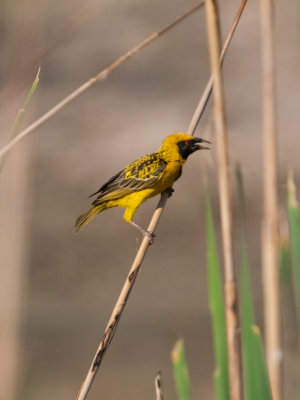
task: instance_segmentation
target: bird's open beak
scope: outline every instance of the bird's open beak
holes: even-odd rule
[[[204,143],[211,144],[211,142],[207,140],[200,138],[195,137],[195,144],[199,150],[203,150],[204,149],[210,150],[210,148],[206,146],[204,146],[200,143]]]

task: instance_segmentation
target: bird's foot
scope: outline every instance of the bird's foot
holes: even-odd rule
[[[174,190],[171,186],[169,187],[164,191],[167,193],[169,199],[171,197],[174,191]]]
[[[145,230],[143,233],[145,237],[146,236],[149,240],[149,245],[152,245],[155,237],[156,236],[154,232],[152,231]]]
[[[155,235],[155,233],[151,231],[146,230],[141,227],[134,222],[133,221],[129,221],[129,222],[132,226],[138,230],[145,236],[149,239],[149,244],[150,246],[153,242]]]

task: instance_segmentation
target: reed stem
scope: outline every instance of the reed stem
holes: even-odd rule
[[[262,232],[262,256],[264,303],[265,338],[266,346],[266,355],[273,400],[280,400],[280,363],[281,359],[280,338],[280,311],[279,288],[279,245],[278,222],[278,205],[277,184],[278,180],[277,159],[276,120],[275,89],[275,50],[274,27],[274,5],[272,0],[261,0],[262,66],[262,81],[263,125],[262,129],[263,141],[263,187],[264,209]]]
[[[221,218],[221,223],[225,277],[225,309],[227,338],[229,379],[231,400],[237,400],[241,399],[240,367],[241,351],[238,330],[237,293],[233,261],[232,226],[232,216],[231,189],[229,171],[229,152],[225,102],[223,84],[221,73],[220,50],[220,31],[218,9],[216,0],[206,0],[206,8],[208,35],[211,69],[214,82],[214,113],[216,134],[217,162],[219,186],[219,195]]]
[[[155,386],[156,400],[164,400],[164,398],[162,386],[162,377],[161,372],[158,372],[155,378]]]

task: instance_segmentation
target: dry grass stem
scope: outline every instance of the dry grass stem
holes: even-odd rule
[[[161,372],[158,372],[158,373],[155,378],[155,384],[156,400],[164,400],[163,392],[162,387],[162,379]]]
[[[213,86],[213,76],[211,76],[199,101],[192,118],[188,128],[187,133],[194,134],[198,124],[202,116],[207,104],[212,92]],[[226,53],[236,29],[242,14],[248,0],[242,0],[241,4],[237,12],[229,32],[227,36],[222,49],[220,59],[220,63],[222,67],[224,59]]]
[[[77,400],[82,400],[86,399],[89,390],[92,384],[96,374],[101,364],[104,355],[112,339],[123,311],[126,305],[130,293],[142,263],[144,257],[149,245],[149,240],[146,236],[142,242],[136,256],[118,299],[106,328],[103,338],[98,348],[86,377],[80,389]],[[158,221],[165,206],[168,198],[167,194],[163,193],[149,225],[148,230],[155,231]],[[240,15],[234,19],[233,26],[238,22]],[[197,106],[199,114],[204,110]],[[232,35],[235,29],[231,30],[229,35]],[[204,102],[202,107],[205,107]],[[229,41],[227,37],[226,42]],[[247,3],[244,0],[243,3]],[[194,119],[198,121],[198,118]]]
[[[264,312],[265,328],[266,350],[267,362],[273,398],[275,400],[280,400],[280,317],[279,313],[280,309],[279,290],[279,248],[278,225],[277,172],[276,112],[275,97],[275,49],[274,26],[274,6],[272,0],[261,0],[262,66],[262,92],[263,114],[263,163],[264,167],[263,178],[264,212],[262,231],[262,251],[263,273],[264,301]]]
[[[225,269],[225,307],[229,370],[229,376],[231,400],[237,400],[241,398],[240,369],[240,348],[239,337],[237,334],[238,325],[237,302],[237,294],[233,262],[232,229],[232,215],[231,194],[229,170],[228,138],[223,84],[221,74],[220,51],[220,31],[217,4],[215,0],[207,0],[206,3],[208,34],[211,66],[214,83],[214,95],[215,105],[214,109],[218,168],[220,204],[224,265]]]
[[[24,106],[18,112],[13,124],[9,137],[8,142],[12,140],[13,138],[17,136],[29,105],[39,82],[40,67],[38,70],[35,79],[31,88],[26,98]],[[2,157],[0,157],[0,174],[1,174],[5,165],[7,157],[8,157],[8,153],[7,153]]]
[[[34,122],[25,129],[16,137],[0,150],[0,157],[1,157],[13,148],[18,142],[38,128],[62,109],[86,91],[96,83],[106,78],[110,73],[136,54],[159,37],[167,32],[176,25],[196,11],[204,5],[204,0],[202,2],[178,18],[161,30],[154,33],[132,48],[107,67],[92,78],[90,79],[78,88]]]

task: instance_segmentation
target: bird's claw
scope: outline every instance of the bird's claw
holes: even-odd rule
[[[165,191],[167,194],[169,199],[171,197],[174,191],[175,190],[171,187],[168,187]]]
[[[133,221],[129,221],[130,224],[138,230],[145,236],[147,237],[149,241],[149,245],[151,245],[153,242],[155,235],[153,231],[146,230],[141,227],[134,222]]]
[[[152,231],[145,231],[144,235],[149,239],[149,245],[152,245],[155,237],[156,236],[154,232]]]

